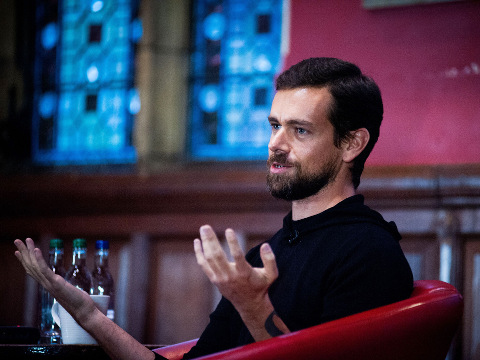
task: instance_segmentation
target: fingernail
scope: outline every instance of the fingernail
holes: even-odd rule
[[[209,231],[209,227],[208,225],[204,225],[202,226],[201,226],[200,230],[200,234],[203,235],[207,235]]]
[[[263,246],[263,251],[266,252],[272,252],[272,249],[268,243],[265,243]]]

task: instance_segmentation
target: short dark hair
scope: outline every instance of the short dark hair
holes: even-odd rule
[[[357,188],[360,183],[360,178],[363,171],[365,162],[378,139],[380,127],[383,117],[383,104],[380,91],[376,83],[369,77],[363,74],[357,65],[335,58],[321,57],[306,59],[294,65],[279,75],[276,80],[276,90],[285,90],[303,87],[327,87],[333,99],[329,113],[329,119],[334,128],[334,143],[338,148],[343,141],[353,136],[351,132],[360,128],[365,128],[369,131],[370,139],[364,150],[355,158],[351,169],[353,186]]]

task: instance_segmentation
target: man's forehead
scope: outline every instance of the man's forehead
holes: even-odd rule
[[[303,88],[298,88],[282,90],[277,91],[273,100],[270,117],[279,120],[280,116],[284,120],[290,120],[309,121],[320,116],[326,116],[332,100],[332,97],[327,88],[301,87]]]

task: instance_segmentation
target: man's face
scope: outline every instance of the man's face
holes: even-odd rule
[[[326,88],[313,88],[310,87],[277,91],[273,101],[269,121],[272,128],[272,132],[269,144],[269,151],[267,183],[271,193],[275,197],[287,200],[301,200],[316,194],[334,180],[340,168],[342,160],[341,154],[342,150],[334,146],[334,129],[328,118],[328,110],[332,100],[330,93]]]

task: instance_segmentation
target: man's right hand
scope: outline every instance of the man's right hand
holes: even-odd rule
[[[98,310],[95,304],[89,295],[84,291],[75,287],[50,269],[45,261],[40,250],[36,248],[32,239],[27,238],[25,244],[19,239],[14,241],[17,248],[15,255],[22,264],[26,272],[55,297],[55,298],[72,316],[81,326],[93,336],[111,358],[128,360],[133,359],[140,359],[153,360],[154,356],[153,352],[148,349],[137,341],[117,325],[106,317],[102,312]]]
[[[86,320],[90,314],[94,312],[96,307],[89,295],[84,291],[75,287],[60,276],[52,271],[47,264],[40,250],[35,245],[31,238],[27,238],[25,244],[19,239],[15,240],[14,243],[18,250],[14,253],[23,266],[27,274],[37,281],[42,286],[80,323]]]

